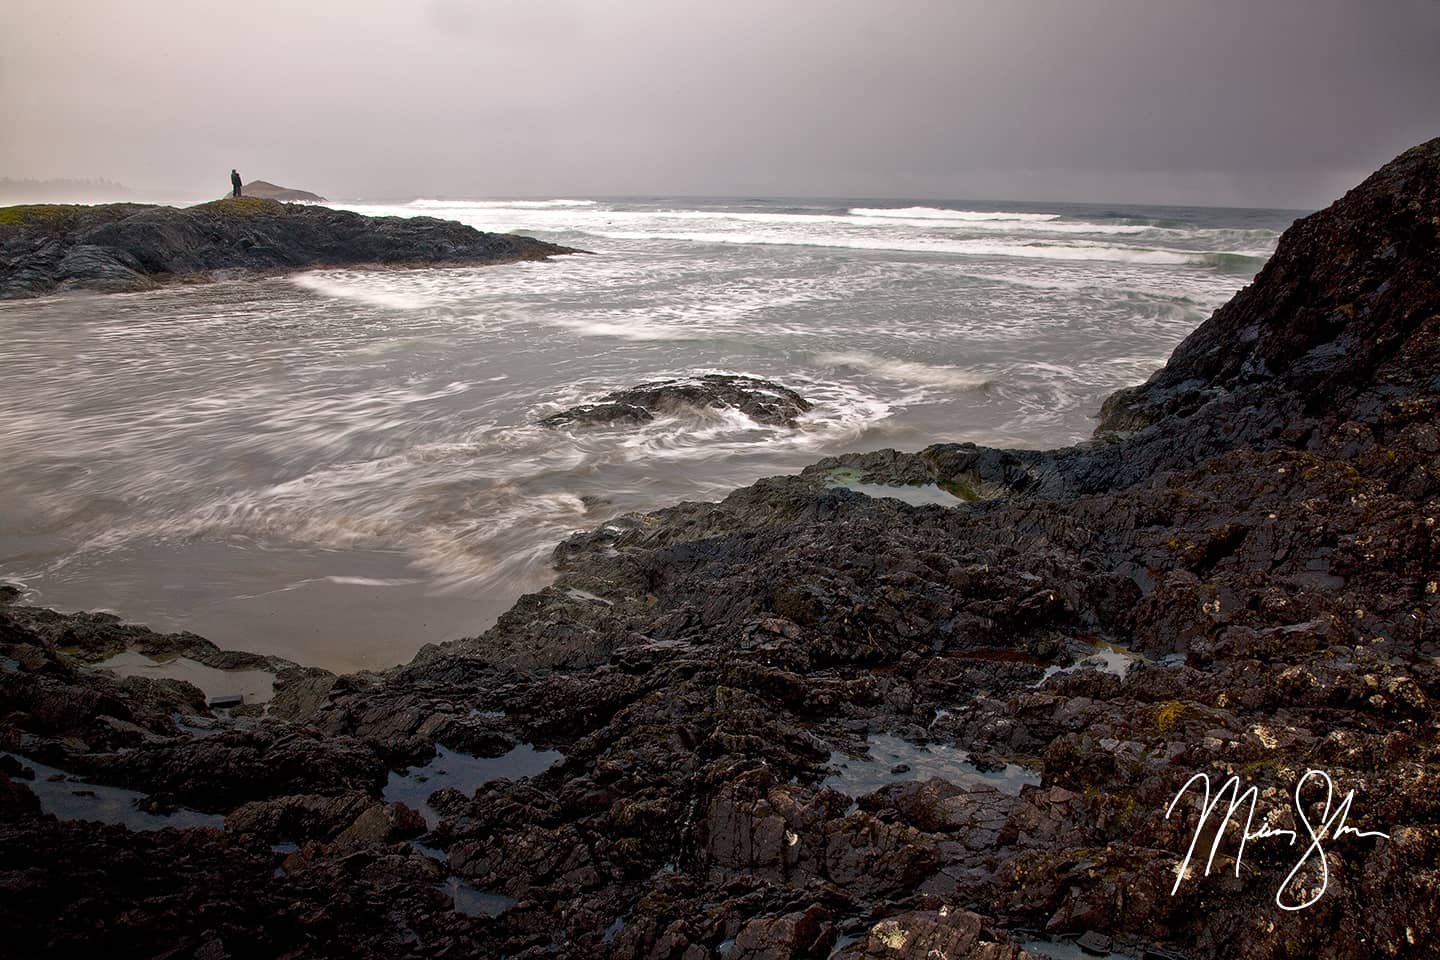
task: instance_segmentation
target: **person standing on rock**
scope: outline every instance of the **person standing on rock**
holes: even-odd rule
[[[238,198],[242,196],[242,181],[240,176],[236,170],[232,169],[230,177],[233,190],[232,196]]]

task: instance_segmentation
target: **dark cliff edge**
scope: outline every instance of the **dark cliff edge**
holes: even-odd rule
[[[72,291],[125,292],[150,289],[170,280],[202,280],[244,273],[270,273],[325,267],[478,265],[542,259],[574,250],[522,236],[485,233],[459,223],[433,218],[370,217],[310,204],[292,204],[252,197],[223,199],[187,208],[138,204],[70,205],[34,205],[0,208],[0,300]]]
[[[1331,207],[1296,224],[1256,280],[1197,330],[1151,380],[1106,402],[1099,438],[1061,451],[1002,451],[962,444],[831,458],[795,476],[766,479],[713,504],[684,504],[573,536],[555,550],[558,582],[521,600],[484,636],[425,648],[408,666],[343,678],[93,616],[0,605],[0,751],[0,837],[0,921],[11,956],[63,955],[82,946],[121,956],[468,956],[664,958],[1014,958],[1045,955],[1035,941],[1073,941],[1133,958],[1434,958],[1440,931],[1440,287],[1440,139],[1410,150]],[[93,666],[124,649],[274,673],[270,704],[217,712],[188,684],[111,676]],[[143,794],[146,810],[212,814],[211,824],[148,833],[41,814],[57,787],[34,762]],[[1302,838],[1252,837],[1238,864],[1239,828],[1229,827],[1207,876],[1208,839],[1178,890],[1171,886],[1200,820],[1193,795],[1165,811],[1191,776],[1256,786],[1260,817]],[[1291,877],[1310,839],[1291,798],[1310,769],[1354,794],[1348,826],[1389,836],[1334,835]],[[845,489],[850,480],[940,486],[958,505],[918,507]],[[428,764],[409,792],[381,790],[397,770]],[[1313,782],[1300,803],[1309,824],[1323,820],[1324,794]]]

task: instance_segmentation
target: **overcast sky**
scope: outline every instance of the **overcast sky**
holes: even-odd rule
[[[1440,134],[1440,0],[449,0],[0,0],[0,177],[109,177],[134,186],[207,196],[228,190],[228,170],[341,197],[715,195],[1088,200],[1305,207],[1321,206],[1408,145]]]

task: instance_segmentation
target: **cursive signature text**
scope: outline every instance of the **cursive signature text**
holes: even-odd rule
[[[1281,909],[1292,911],[1305,909],[1319,900],[1328,887],[1329,873],[1322,842],[1346,836],[1389,838],[1389,834],[1378,831],[1363,831],[1347,825],[1355,790],[1348,791],[1336,805],[1334,784],[1327,772],[1311,769],[1297,783],[1294,794],[1294,814],[1310,840],[1298,861],[1277,890],[1274,901]],[[1258,790],[1254,785],[1242,790],[1239,776],[1231,776],[1213,793],[1209,775],[1200,772],[1191,777],[1178,791],[1165,812],[1169,820],[1181,800],[1194,786],[1202,789],[1199,820],[1184,858],[1178,867],[1171,895],[1175,895],[1184,879],[1207,828],[1214,828],[1203,875],[1208,876],[1228,825],[1240,823],[1239,813],[1245,815],[1234,860],[1235,876],[1239,876],[1246,844],[1253,840],[1284,837],[1292,847],[1301,840],[1298,831],[1272,826],[1267,815],[1256,824]],[[1314,861],[1321,875],[1318,889],[1304,901],[1286,897],[1287,891],[1305,867]],[[1319,821],[1311,824],[1301,794],[1312,781],[1324,786],[1324,802]],[[1228,804],[1219,820],[1211,820],[1228,798]]]

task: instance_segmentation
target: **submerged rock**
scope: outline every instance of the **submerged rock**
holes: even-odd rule
[[[709,374],[696,377],[650,382],[608,394],[593,402],[576,406],[541,419],[542,426],[555,427],[645,423],[659,416],[706,410],[736,410],[757,423],[770,426],[795,427],[797,418],[813,406],[798,393],[772,381],[741,375]]]
[[[460,223],[432,218],[369,217],[310,204],[288,204],[253,196],[223,199],[187,208],[136,204],[76,205],[35,205],[0,208],[0,300],[75,290],[110,292],[142,290],[174,278],[203,279],[223,271],[271,272],[337,266],[420,266],[489,264],[538,259],[576,251],[523,236],[483,233]]]

